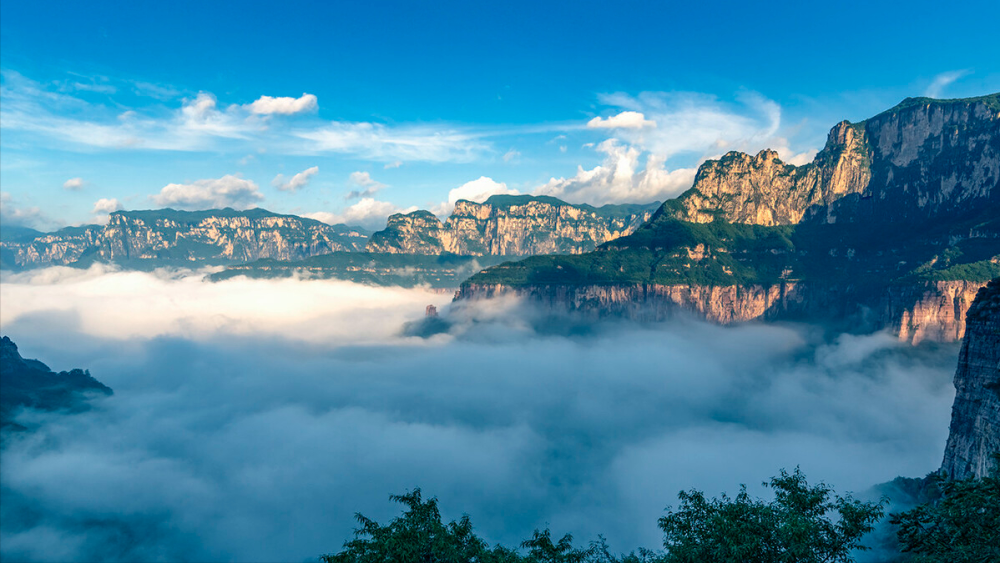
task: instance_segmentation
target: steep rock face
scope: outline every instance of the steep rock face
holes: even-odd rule
[[[341,225],[332,226],[310,219],[276,214],[257,209],[241,212],[230,209],[198,212],[184,212],[165,209],[156,211],[115,212],[105,227],[91,226],[66,229],[23,242],[4,242],[3,246],[17,266],[69,264],[83,260],[118,261],[132,260],[211,261],[245,261],[266,258],[293,260],[336,251],[354,251],[362,249],[367,241],[367,232]]]
[[[700,166],[692,189],[677,200],[665,204],[663,212],[688,221],[709,222],[719,217],[731,222],[764,225],[790,225],[812,218],[823,222],[854,221],[865,215],[877,215],[881,220],[895,222],[917,220],[951,213],[974,202],[996,204],[1000,199],[1000,94],[962,100],[908,99],[895,108],[860,123],[841,122],[831,130],[825,147],[810,164],[801,167],[782,163],[775,152],[766,149],[755,156],[734,152]]]
[[[967,330],[964,338],[954,381],[956,392],[948,441],[946,446],[942,468],[951,478],[986,477],[992,462],[990,455],[1000,451],[1000,277],[980,290],[967,316]]]
[[[860,291],[856,288],[826,287],[800,282],[786,282],[777,284],[717,286],[681,284],[553,285],[507,286],[500,284],[464,284],[456,294],[455,300],[487,299],[505,295],[515,295],[551,312],[581,314],[591,318],[617,318],[645,322],[667,320],[681,311],[720,324],[761,320],[765,321],[799,319],[844,321],[849,320],[853,327],[869,331],[890,329],[904,341],[916,344],[922,341],[950,342],[961,339],[965,331],[964,314],[972,302],[972,297],[985,283],[959,281],[955,282],[931,282],[882,292]]]
[[[522,256],[540,254],[577,254],[590,251],[603,243],[631,233],[651,216],[658,204],[642,205],[615,205],[598,208],[585,205],[572,205],[552,197],[514,196],[492,196],[484,204],[460,200],[449,218],[443,223],[426,210],[403,215],[399,214],[390,217],[386,230],[374,234],[366,249],[371,252],[433,254],[445,252],[464,255]]]

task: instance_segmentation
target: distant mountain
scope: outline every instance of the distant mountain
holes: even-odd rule
[[[186,265],[204,263],[221,264],[263,259],[296,260],[336,251],[364,250],[370,231],[343,225],[329,225],[315,220],[289,215],[283,215],[260,209],[241,211],[227,209],[189,212],[169,209],[141,211],[122,211],[111,214],[109,224],[66,228],[56,232],[2,242],[3,261],[7,267],[25,267],[63,264],[86,265],[96,261],[117,263],[136,268],[145,268],[168,264]]]
[[[522,195],[494,195],[482,204],[460,199],[449,218],[443,222],[428,211],[417,211],[407,214],[396,214],[389,217],[386,229],[373,234],[367,246],[367,251],[379,253],[440,254],[515,256],[546,254],[577,254],[590,251],[603,243],[631,233],[648,219],[659,206],[659,202],[642,205],[607,205],[600,207],[571,204],[553,197]]]
[[[607,243],[584,255],[535,257],[490,268],[465,282],[460,298],[475,298],[513,292],[562,309],[606,315],[661,318],[684,309],[720,322],[772,318],[851,319],[872,328],[891,327],[908,340],[957,340],[964,333],[964,315],[979,288],[1000,273],[1000,94],[960,100],[908,99],[893,109],[856,124],[842,122],[832,129],[825,147],[810,164],[798,167],[782,163],[772,150],[752,156],[736,152],[701,165],[691,190],[663,204],[652,219],[632,234]]]
[[[90,396],[107,396],[112,394],[112,390],[92,377],[87,370],[74,369],[69,372],[54,372],[41,361],[21,358],[17,347],[7,336],[0,337],[0,427],[7,429],[24,429],[12,421],[19,409],[28,408],[50,411],[61,410],[72,412],[78,412],[89,408],[88,400]]]

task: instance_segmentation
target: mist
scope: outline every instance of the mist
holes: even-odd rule
[[[56,370],[83,367],[116,392],[86,413],[70,415],[24,412],[39,430],[5,437],[0,468],[0,555],[7,560],[307,560],[338,550],[353,532],[356,511],[384,522],[400,511],[387,497],[420,486],[427,496],[438,496],[446,519],[469,514],[481,537],[513,546],[544,526],[586,542],[604,534],[615,551],[662,546],[656,520],[682,489],[735,493],[741,483],[762,495],[760,483],[784,468],[801,467],[811,482],[824,480],[839,492],[860,491],[898,476],[922,476],[939,466],[947,433],[958,345],[910,347],[888,334],[833,334],[819,326],[747,324],[725,328],[684,318],[648,325],[607,322],[572,330],[542,330],[536,311],[512,298],[451,307],[450,296],[425,289],[376,288],[329,280],[255,280],[203,281],[204,271],[123,272],[97,267],[87,270],[52,268],[5,277],[0,288],[0,326],[26,357],[39,358]],[[427,304],[435,304],[455,322],[449,331],[426,339],[405,335],[403,325],[420,319]]]

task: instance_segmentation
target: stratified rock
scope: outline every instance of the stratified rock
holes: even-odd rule
[[[483,203],[460,200],[449,218],[443,223],[427,210],[390,216],[386,230],[373,234],[367,248],[369,252],[391,253],[520,256],[543,254],[577,254],[590,251],[603,243],[629,234],[650,218],[659,204],[637,205],[608,205],[597,208],[587,205],[574,205],[548,196],[493,196]]]
[[[987,475],[992,463],[991,454],[1000,453],[1000,277],[980,290],[966,317],[966,329],[954,382],[956,390],[949,436],[941,469],[951,478],[964,479],[970,476],[980,478]]]
[[[240,262],[260,259],[297,260],[331,252],[363,250],[368,238],[368,231],[341,225],[330,225],[311,219],[288,215],[282,215],[259,209],[238,211],[228,209],[188,212],[169,209],[145,211],[123,211],[112,213],[108,225],[73,227],[42,235],[30,240],[2,242],[6,261],[20,267],[77,264],[93,261],[131,263],[147,261],[154,263]]]

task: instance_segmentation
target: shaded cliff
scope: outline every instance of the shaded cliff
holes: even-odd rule
[[[1000,451],[1000,277],[980,290],[967,314],[966,329],[954,382],[956,390],[949,436],[941,469],[951,478],[962,479],[972,476],[979,478],[987,476],[992,461],[990,456]]]
[[[7,336],[0,337],[0,428],[24,429],[12,420],[19,410],[27,408],[50,411],[61,410],[72,412],[78,412],[89,408],[88,400],[90,396],[106,396],[112,394],[112,390],[95,379],[86,371],[78,369],[56,373],[40,361],[22,358],[16,345]]]
[[[368,231],[341,225],[329,225],[315,220],[289,215],[282,215],[259,209],[238,211],[227,209],[190,212],[168,209],[144,211],[124,211],[112,213],[108,224],[68,228],[24,240],[2,242],[5,263],[19,267],[48,265],[85,264],[96,261],[123,263],[128,265],[203,262],[216,263],[239,262],[264,258],[295,260],[336,251],[354,251],[363,249],[368,239]]]
[[[766,150],[754,157],[733,152],[700,168],[693,189],[664,204],[652,219],[631,234],[606,243],[593,252],[575,256],[537,256],[491,268],[472,277],[458,298],[514,291],[544,301],[555,286],[566,287],[558,293],[573,302],[560,306],[580,310],[604,305],[585,296],[600,287],[624,288],[621,299],[642,299],[660,295],[662,287],[688,287],[687,291],[671,290],[670,307],[690,310],[716,321],[795,316],[864,317],[867,326],[894,329],[903,339],[952,341],[962,337],[964,316],[976,290],[1000,272],[1000,94],[966,100],[909,99],[887,112],[855,125],[842,123],[832,128],[826,148],[806,167],[783,165],[774,153]],[[790,304],[761,304],[755,295],[784,294],[791,283],[803,301],[822,305],[823,311]],[[641,306],[607,304],[628,318]]]
[[[577,254],[595,249],[598,245],[631,233],[650,218],[659,204],[637,205],[608,205],[600,207],[572,204],[547,196],[505,196],[491,196],[484,204],[460,200],[449,218],[443,223],[427,210],[390,216],[386,229],[373,234],[367,248],[369,252],[394,253],[520,256],[540,254]]]

